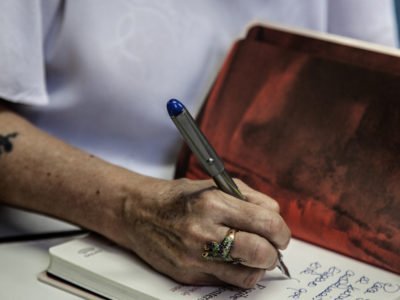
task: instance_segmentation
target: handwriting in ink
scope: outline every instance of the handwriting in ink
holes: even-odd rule
[[[314,273],[311,275],[317,275],[317,277],[313,280],[309,282],[308,281],[308,286],[311,287],[315,287],[320,283],[325,282],[328,278],[332,277],[337,274],[341,272],[341,270],[334,266],[331,266],[327,271],[320,273]]]
[[[298,289],[292,288],[287,288],[288,290],[292,290],[293,292],[292,294],[288,296],[288,298],[293,299],[295,300],[300,299],[301,295],[307,293],[307,290],[303,288]]]
[[[362,276],[354,283],[359,284],[368,284],[369,282],[369,278],[365,276]]]
[[[364,292],[364,294],[371,293],[376,293],[380,291],[383,291],[387,293],[396,293],[400,291],[400,285],[398,284],[386,283],[380,282],[376,282]]]
[[[252,292],[257,289],[255,288],[251,288],[247,289],[238,289],[236,292],[236,293],[229,297],[229,299],[236,300],[242,298],[247,298],[251,292]]]
[[[212,299],[217,297],[221,294],[228,290],[228,288],[222,287],[221,287],[205,295],[204,295],[197,299],[200,300],[207,300]]]
[[[322,267],[320,263],[318,262],[312,262],[314,263],[310,263],[309,267],[308,267],[304,270],[299,273],[302,274],[306,274],[315,275],[319,275],[316,272],[316,270]]]
[[[229,297],[229,299],[235,300],[244,298],[248,298],[249,294],[256,290],[261,290],[266,288],[266,286],[259,283],[253,288],[245,289],[237,289],[235,294]]]
[[[178,285],[173,287],[169,290],[172,292],[176,292],[184,287],[182,285]]]
[[[344,275],[340,276],[338,280],[333,284],[337,289],[345,289],[349,284],[349,278],[356,275],[355,274],[354,271],[350,270],[347,270]]]
[[[351,277],[355,275],[354,271],[348,270],[342,275],[341,275],[337,281],[330,285],[312,299],[316,300],[320,300],[323,299],[329,295],[335,289],[344,289],[342,290],[348,289],[348,287],[352,285],[350,284],[349,283],[349,277]]]
[[[340,300],[352,297],[353,293],[356,290],[360,290],[356,288],[354,288],[351,284],[349,285],[348,285],[346,289],[335,298],[334,300]]]
[[[183,296],[190,296],[196,291],[202,287],[198,286],[188,286],[188,289],[181,291],[181,293],[179,293]]]
[[[13,133],[11,133],[4,136],[0,135],[0,156],[3,152],[7,153],[12,151],[13,147],[13,145],[11,141],[11,138],[14,138],[19,134],[15,132]]]

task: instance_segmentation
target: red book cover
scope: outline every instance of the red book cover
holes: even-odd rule
[[[275,28],[256,26],[250,29],[246,38],[235,43],[220,72],[197,120],[201,128],[225,163],[226,169],[235,177],[240,178],[249,185],[271,196],[279,202],[282,214],[295,237],[400,274],[400,55],[390,54],[348,44],[346,40],[324,39]],[[177,177],[186,177],[195,179],[208,178],[194,156],[185,147],[181,153],[177,166]]]

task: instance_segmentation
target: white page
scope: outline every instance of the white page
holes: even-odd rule
[[[68,260],[72,263],[92,271],[102,278],[107,278],[114,282],[113,287],[122,290],[129,288],[148,294],[157,299],[197,299],[201,300],[218,299],[227,299],[231,300],[242,299],[313,299],[317,300],[330,299],[356,299],[360,300],[387,299],[400,299],[400,276],[351,259],[309,244],[293,239],[287,250],[284,251],[284,260],[292,275],[293,279],[285,279],[278,270],[268,272],[255,288],[246,290],[229,287],[197,287],[181,285],[166,277],[154,271],[132,254],[105,242],[88,237],[51,248],[52,255]],[[99,279],[95,278],[95,283]]]

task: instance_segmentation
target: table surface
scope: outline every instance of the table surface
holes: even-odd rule
[[[19,237],[48,233],[54,233],[78,230],[78,227],[52,218],[41,215],[2,205],[0,205],[0,242],[14,237],[16,239]]]
[[[40,273],[48,268],[50,256],[49,258],[48,249],[53,246],[67,241],[82,234],[78,232],[76,236],[52,238],[50,239],[28,240],[21,242],[0,242],[0,300],[23,300],[50,299],[71,300],[82,299],[74,295],[44,283],[40,282],[37,278]],[[59,234],[62,235],[62,231],[71,231],[71,229],[78,229],[68,224],[63,224],[57,221],[33,214],[27,215],[23,212],[4,210],[0,207],[0,241],[3,233],[6,237],[10,237],[13,233],[20,237],[24,234],[29,237],[33,237],[37,234],[44,232],[50,232],[56,230],[55,235]],[[15,219],[5,215],[9,213],[16,214],[20,217],[18,221]],[[15,231],[9,230],[16,227]],[[13,226],[18,222],[19,226]]]
[[[11,240],[14,236],[16,240],[26,237],[26,241],[20,242],[0,242],[0,299],[5,300],[23,300],[27,299],[34,300],[39,299],[41,300],[46,299],[75,300],[80,298],[61,290],[41,282],[37,278],[38,274],[42,272],[48,267],[49,261],[48,249],[52,246],[66,241],[73,238],[57,238],[28,241],[29,238],[35,239],[38,235],[52,233],[53,236],[79,229],[78,227],[43,216],[3,206],[0,206],[0,240]]]

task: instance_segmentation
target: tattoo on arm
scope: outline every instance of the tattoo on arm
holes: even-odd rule
[[[13,145],[11,139],[17,137],[18,133],[16,132],[12,133],[11,133],[4,136],[0,135],[0,155],[5,152],[11,152],[13,148]]]

